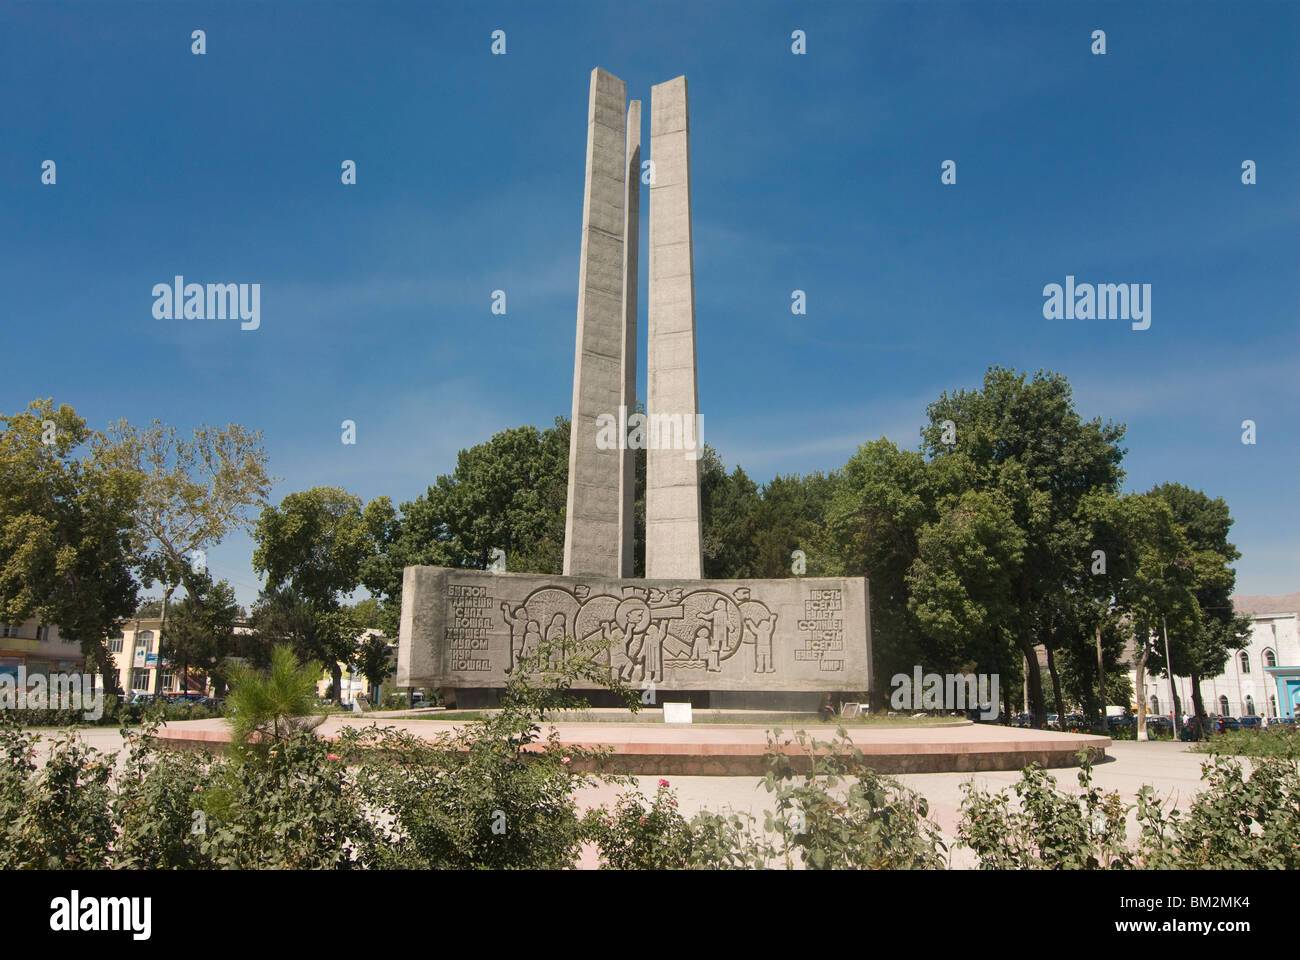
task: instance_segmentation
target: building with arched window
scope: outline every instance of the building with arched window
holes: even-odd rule
[[[1230,716],[1254,716],[1262,706],[1266,717],[1300,715],[1300,593],[1276,596],[1236,596],[1232,598],[1236,614],[1251,618],[1251,634],[1244,647],[1229,656],[1220,676],[1201,678],[1201,698],[1207,712]],[[1152,713],[1171,714],[1170,683],[1165,676],[1148,676],[1145,681]],[[1191,682],[1188,677],[1176,677],[1173,684],[1179,713],[1185,715],[1192,710]],[[1159,636],[1153,639],[1158,647],[1164,642]]]

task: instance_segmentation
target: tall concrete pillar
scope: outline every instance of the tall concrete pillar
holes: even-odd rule
[[[648,357],[647,411],[648,419],[646,514],[646,578],[702,579],[702,540],[699,466],[698,401],[689,173],[689,122],[686,78],[682,76],[652,87],[651,104],[650,157],[653,167],[649,206]]]
[[[628,106],[626,144],[623,300],[622,409],[626,417],[635,413],[637,397],[637,322],[638,300],[639,218],[641,147],[641,100],[632,100]],[[633,577],[634,567],[635,451],[630,448],[623,451],[619,503],[619,528],[621,539],[620,577]],[[628,434],[621,416],[619,428],[624,438]]]
[[[573,399],[563,572],[568,575],[621,576],[625,539],[631,536],[630,526],[624,533],[621,494],[625,443],[597,444],[598,417],[618,417],[625,395],[625,256],[627,144],[625,83],[598,67],[591,74],[577,318]]]

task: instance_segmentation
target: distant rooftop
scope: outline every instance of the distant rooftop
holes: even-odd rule
[[[1300,592],[1282,595],[1235,595],[1231,597],[1235,610],[1242,615],[1251,615],[1271,613],[1295,613],[1300,612]]]

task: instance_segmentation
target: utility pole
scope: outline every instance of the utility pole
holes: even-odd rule
[[[1172,671],[1172,666],[1169,651],[1167,628],[1165,615],[1162,615],[1162,629],[1164,636],[1166,667],[1166,671],[1170,686],[1171,694],[1170,706],[1174,725],[1173,734],[1177,737],[1180,724],[1180,715]]]

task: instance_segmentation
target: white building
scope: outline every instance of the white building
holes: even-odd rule
[[[1300,636],[1298,630],[1300,593],[1277,596],[1234,596],[1232,600],[1237,614],[1251,617],[1251,636],[1246,646],[1230,655],[1223,674],[1201,680],[1201,695],[1207,714],[1224,716],[1295,716],[1300,687]],[[1150,713],[1171,715],[1170,681],[1164,676],[1146,678],[1147,709]],[[1193,709],[1191,682],[1187,677],[1174,677],[1181,712],[1185,715]]]

